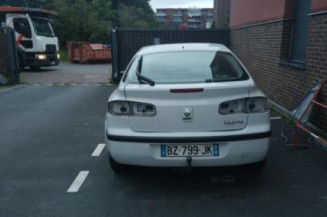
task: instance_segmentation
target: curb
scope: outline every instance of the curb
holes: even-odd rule
[[[26,85],[23,85],[19,84],[21,85],[9,86],[0,86],[0,93],[6,92],[16,89],[20,88]]]

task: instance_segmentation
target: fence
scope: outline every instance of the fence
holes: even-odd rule
[[[188,42],[219,43],[229,46],[229,29],[191,30],[166,30],[158,29],[154,30],[144,29],[112,29],[112,80],[116,83],[118,83],[121,77],[122,73],[126,68],[129,62],[137,51],[144,46],[155,44],[184,43]]]
[[[4,76],[7,80],[7,83],[12,84],[18,83],[19,81],[19,71],[20,73],[17,52],[15,44],[15,33],[13,29],[7,28],[1,28],[0,26],[0,75]]]

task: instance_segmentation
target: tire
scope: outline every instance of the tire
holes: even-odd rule
[[[19,68],[20,71],[23,71],[25,67],[24,62],[23,56],[20,54],[18,54]]]
[[[111,168],[115,173],[119,174],[126,171],[127,167],[128,166],[124,165],[118,163],[111,157],[109,153],[108,154],[108,158],[109,164]]]
[[[40,69],[40,67],[36,66],[32,66],[30,67],[32,71],[39,71]]]

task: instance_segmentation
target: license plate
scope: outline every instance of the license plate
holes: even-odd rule
[[[161,157],[177,157],[190,156],[194,157],[201,156],[219,156],[219,148],[218,144],[206,144],[202,145],[162,145],[160,146],[161,150]]]

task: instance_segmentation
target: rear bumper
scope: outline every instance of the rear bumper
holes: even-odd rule
[[[203,143],[210,142],[223,142],[230,141],[228,142],[235,141],[250,140],[266,138],[271,136],[271,131],[267,132],[266,132],[251,134],[239,135],[225,136],[221,136],[199,137],[149,137],[127,136],[123,136],[119,135],[119,136],[107,134],[107,139],[112,141],[125,142],[147,143],[184,143],[205,142]]]
[[[119,136],[109,135],[107,133],[106,142],[106,146],[114,160],[121,164],[145,166],[166,167],[187,167],[186,157],[176,157],[172,158],[166,157],[161,157],[160,145],[165,144],[197,144],[201,145],[214,143],[219,145],[219,156],[201,157],[193,157],[192,166],[197,167],[226,166],[249,164],[262,161],[266,157],[269,147],[271,131],[268,132],[253,134],[227,136],[199,137],[163,137],[165,138]]]

